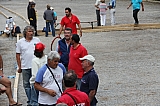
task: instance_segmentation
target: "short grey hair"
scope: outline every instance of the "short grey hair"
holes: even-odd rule
[[[94,62],[92,62],[88,60],[87,60],[92,67],[94,64]]]
[[[26,26],[24,29],[23,34],[26,39],[26,34],[29,29],[31,29],[33,32],[34,35],[35,31],[35,30],[33,26]]]
[[[47,57],[48,61],[49,59],[52,60],[56,58],[60,59],[60,56],[58,52],[56,51],[50,51],[52,52],[48,53]]]

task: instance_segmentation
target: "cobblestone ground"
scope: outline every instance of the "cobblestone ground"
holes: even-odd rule
[[[150,29],[146,30],[120,31],[108,32],[88,33],[84,33],[81,39],[81,43],[86,47],[90,54],[92,54],[96,59],[95,66],[94,66],[99,76],[100,82],[98,91],[96,96],[99,102],[97,106],[160,106],[160,100],[159,102],[160,94],[160,80],[159,76],[160,58],[160,36],[160,29]],[[73,12],[79,16],[80,20],[84,21],[95,20],[95,11],[93,6],[94,2],[93,0],[87,0],[89,1],[81,0],[82,1],[75,0],[69,1],[71,0],[57,0],[59,1],[53,0],[54,1],[48,0],[43,1],[39,0],[36,0],[37,7],[39,18],[38,26],[40,30],[45,24],[41,17],[41,14],[45,8],[46,4],[50,4],[54,6],[60,18],[64,15],[63,11],[66,6],[70,6],[73,10]],[[14,75],[15,71],[15,45],[16,39],[10,40],[7,38],[0,37],[0,53],[2,55],[4,62],[4,72],[6,76]],[[156,4],[150,3],[145,2],[145,12],[140,12],[139,17],[140,19],[140,23],[155,23],[160,22],[160,4]],[[130,2],[126,0],[117,1],[117,11],[116,16],[117,24],[122,24],[133,23],[132,14],[132,10],[127,10],[126,8],[129,3]],[[4,1],[0,1],[1,4],[18,12],[24,16],[26,16],[26,6],[28,1],[24,2],[23,0],[12,0],[7,2],[3,0]],[[27,99],[25,95],[22,83],[22,77],[20,77],[18,99],[24,106],[28,105],[26,103]],[[41,41],[46,45],[45,53],[47,54],[50,50],[50,44],[52,40],[51,35],[47,38],[43,36],[40,36]],[[0,106],[7,106],[8,103],[6,95],[0,95]],[[5,22],[2,16],[0,14],[0,22]],[[107,18],[107,25],[109,25],[109,17]],[[11,79],[12,83],[15,79]],[[109,11],[106,13],[109,15]],[[1,25],[0,28],[4,28]]]

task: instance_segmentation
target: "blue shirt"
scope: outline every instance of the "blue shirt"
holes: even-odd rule
[[[98,76],[93,67],[92,69],[84,74],[81,80],[81,84],[80,91],[85,92],[88,96],[90,92],[92,90],[96,90],[96,92],[97,92],[99,81]],[[91,103],[89,104],[92,106],[96,104],[98,102],[96,98],[94,97]]]
[[[140,7],[142,0],[131,0],[132,5],[133,9],[133,10],[138,9],[140,9]]]
[[[116,0],[110,0],[109,6],[113,6],[111,7],[114,8],[116,7]]]

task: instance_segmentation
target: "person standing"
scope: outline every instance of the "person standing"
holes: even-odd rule
[[[66,73],[63,78],[64,84],[66,89],[63,93],[61,97],[57,100],[57,104],[60,103],[64,103],[68,105],[69,106],[90,106],[90,102],[88,97],[87,94],[76,89],[76,84],[77,76],[74,71],[70,71]]]
[[[106,24],[106,15],[107,5],[105,4],[105,0],[101,0],[101,2],[99,6],[100,12],[100,14],[101,26],[105,26]]]
[[[97,92],[99,81],[98,75],[97,74],[94,69],[93,64],[94,66],[95,58],[91,55],[87,55],[82,58],[79,59],[82,61],[82,66],[85,71],[83,76],[81,80],[81,84],[80,91],[85,92],[88,96],[90,100],[90,106],[96,106],[97,102],[98,102],[96,98],[95,97],[95,96]]]
[[[95,6],[96,10],[97,22],[97,26],[101,26],[100,17],[100,11],[99,7],[100,3],[101,0],[96,0]]]
[[[71,28],[72,30],[72,34],[77,34],[77,30],[76,26],[77,24],[80,31],[80,35],[79,33],[80,37],[82,37],[82,31],[80,22],[78,18],[76,18],[78,17],[73,14],[72,13],[70,8],[68,6],[66,9],[65,7],[65,12],[66,16],[64,16],[61,20],[61,21],[60,25],[61,24],[60,30],[58,35],[60,38],[60,35],[64,27],[67,28]]]
[[[27,8],[27,13],[28,19],[30,22],[30,13],[31,3],[35,1],[31,0],[29,0],[29,2]]]
[[[55,35],[54,21],[54,16],[53,12],[50,8],[50,5],[47,5],[47,10],[45,10],[43,17],[45,21],[46,19],[46,32],[45,30],[46,34],[45,36],[48,37],[49,26],[50,27],[51,25],[52,33],[53,38]]]
[[[50,51],[52,52],[48,53],[47,58],[47,64],[43,65],[38,71],[36,76],[35,83],[34,85],[35,89],[39,91],[39,95],[38,100],[39,106],[55,106],[56,104],[57,99],[61,96],[62,92],[62,83],[63,75],[64,75],[66,71],[64,66],[62,65],[64,64],[59,63],[60,55],[55,51]]]
[[[142,0],[131,0],[131,2],[129,6],[126,8],[129,9],[131,5],[133,8],[133,17],[135,21],[135,23],[133,24],[138,25],[139,23],[138,16],[138,12],[139,12],[141,5],[142,7],[142,11],[144,11],[144,6]]]
[[[55,28],[57,17],[57,13],[55,12],[53,7],[51,7],[50,8],[53,12],[54,22],[54,26]]]
[[[19,103],[16,103],[18,102],[14,101],[11,88],[11,81],[3,75],[3,60],[1,54],[0,57],[0,84],[4,85],[4,87],[1,87],[0,90],[0,96],[2,93],[6,93],[7,96],[9,101],[9,106],[19,106],[23,104]]]
[[[62,63],[65,67],[68,72],[69,55],[70,51],[71,43],[72,29],[70,28],[65,28],[64,33],[64,38],[58,41],[58,46],[57,44],[56,50],[60,55],[61,59],[60,57],[60,63]]]
[[[115,25],[115,16],[116,8],[115,10],[116,6],[116,0],[110,0],[109,6],[108,7],[110,10],[110,14],[111,24],[112,26]]]
[[[42,43],[40,42],[36,44],[35,47],[34,54],[36,57],[32,59],[32,77],[30,78],[31,90],[31,102],[32,106],[39,106],[38,101],[38,96],[39,92],[34,88],[34,86],[36,75],[38,71],[43,65],[47,63],[47,56],[43,54],[45,53],[43,52],[45,48],[45,45]]]
[[[75,34],[73,34],[71,38],[71,43],[72,45],[70,49],[69,57],[69,61],[68,70],[74,70],[77,75],[78,79],[77,77],[77,89],[80,89],[81,81],[81,79],[84,73],[84,71],[82,67],[81,61],[79,59],[88,54],[88,53],[85,47],[80,43],[79,44],[80,39],[79,35]]]
[[[36,44],[41,41],[38,39],[40,38],[34,37],[33,38],[34,34],[34,28],[31,26],[26,26],[24,29],[23,33],[24,37],[24,38],[21,39],[17,42],[16,47],[16,58],[18,66],[18,73],[21,73],[22,71],[23,82],[23,86],[25,90],[26,96],[27,94],[28,102],[27,100],[28,105],[31,105],[31,94],[30,79],[32,74],[31,73],[31,69],[32,65],[31,67],[32,60],[34,57],[35,44]]]
[[[29,17],[30,21],[30,25],[34,27],[35,31],[35,36],[39,36],[37,34],[37,19],[36,15],[35,6],[36,4],[33,2],[31,2],[30,6],[31,6],[29,10],[30,12],[30,16],[29,14],[30,18]]]

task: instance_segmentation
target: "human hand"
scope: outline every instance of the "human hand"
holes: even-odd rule
[[[142,11],[144,11],[144,7],[142,7]]]
[[[127,9],[131,8],[129,7],[128,5]]]
[[[21,71],[23,70],[19,68],[17,71],[19,73],[23,72]]]
[[[82,32],[81,30],[79,35],[80,35],[81,38],[82,36]]]
[[[55,91],[51,89],[47,89],[47,93],[52,96],[53,96],[53,97],[57,95]]]

